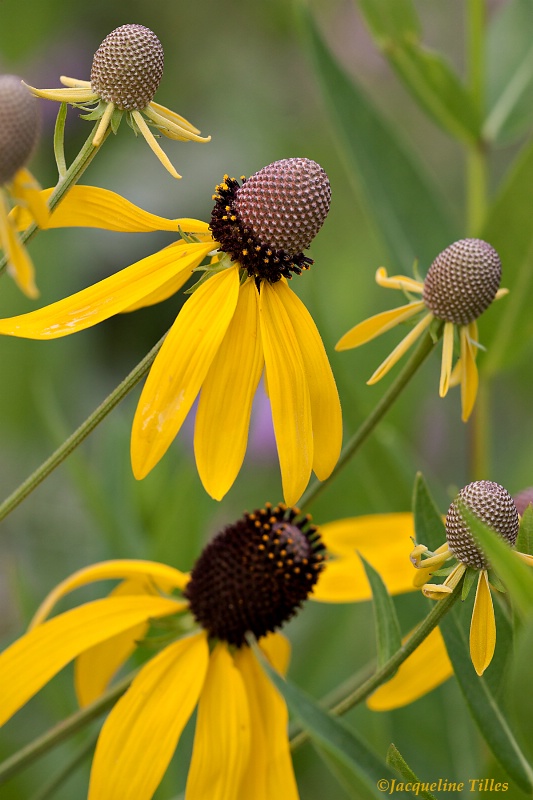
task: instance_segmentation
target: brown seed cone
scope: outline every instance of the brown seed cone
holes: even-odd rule
[[[501,263],[498,254],[491,245],[481,239],[463,239],[452,244],[439,254],[432,264],[425,279],[423,297],[425,304],[437,318],[457,324],[465,325],[475,320],[491,305],[498,290],[501,278]]]
[[[1,75],[0,80],[0,185],[12,180],[16,173],[20,169],[28,162],[39,135],[39,118],[38,105],[36,100],[21,82],[21,78],[13,75]]]
[[[513,547],[516,542],[519,526],[518,513],[512,497],[501,485],[491,481],[476,481],[464,487],[450,506],[446,519],[446,534],[450,549],[460,562],[478,569],[487,569],[490,565],[477,545],[468,525],[461,513],[461,506],[465,507]]]
[[[235,206],[240,221],[243,227],[250,230],[260,243],[275,250],[283,250],[288,256],[294,256],[307,249],[321,227],[329,211],[331,192],[328,176],[319,164],[307,158],[290,158],[277,161],[263,168],[246,180],[236,193]]]
[[[156,35],[149,29],[141,25],[133,24],[126,24],[112,31],[103,41],[94,55],[91,73],[91,89],[104,100],[113,103],[121,110],[142,110],[150,103],[159,85],[163,73],[164,55],[162,46]]]

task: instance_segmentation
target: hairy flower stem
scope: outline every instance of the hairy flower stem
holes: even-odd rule
[[[99,717],[115,704],[120,697],[128,688],[139,670],[135,670],[101,696],[98,700],[71,715],[0,764],[0,785],[6,782],[17,773],[80,730]]]
[[[302,496],[299,506],[303,509],[310,505],[319,495],[336,477],[356,453],[391,407],[421,365],[433,350],[442,333],[442,324],[435,339],[427,332],[407,363],[382,398],[342,450],[340,457],[335,468],[329,477],[322,482],[316,480]]]
[[[378,687],[394,674],[400,666],[420,645],[438,624],[444,615],[450,610],[461,594],[460,586],[444,600],[438,602],[409,638],[389,660],[369,678],[348,694],[341,700],[330,708],[331,713],[338,716],[342,715],[371,695]],[[309,739],[309,734],[305,731],[300,730],[291,740],[291,749],[295,749]]]
[[[66,439],[59,448],[30,475],[13,493],[0,504],[0,522],[15,508],[58,466],[75,450],[94,429],[148,372],[165,339],[166,333],[151,350],[115,389],[108,396],[71,436]]]
[[[66,172],[60,175],[58,182],[48,200],[48,206],[52,212],[68,191],[79,179],[91,162],[107,137],[111,131],[109,128],[101,142],[96,148],[92,143],[97,126],[95,126],[79,153]],[[20,239],[22,243],[26,243],[40,230],[36,223],[32,223],[24,232],[20,234]],[[0,275],[6,270],[7,264],[7,260],[5,254],[0,261]]]

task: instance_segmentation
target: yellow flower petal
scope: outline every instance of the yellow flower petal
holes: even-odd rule
[[[124,309],[121,313],[131,313],[142,308],[157,304],[164,301],[179,291],[191,277],[192,269],[179,271],[169,280],[150,293],[142,297],[140,300]],[[176,249],[174,251],[176,255],[179,253],[178,247],[188,247],[186,242],[182,240],[169,246]]]
[[[493,605],[486,570],[481,570],[479,576],[470,629],[470,652],[473,665],[478,675],[481,676],[490,663],[494,654],[496,639],[496,629]]]
[[[151,100],[149,107],[161,116],[193,133],[199,134],[202,132],[190,123],[187,119],[168,108]]]
[[[91,81],[84,80],[80,79],[71,78],[67,76],[60,76],[60,81],[64,86],[74,88],[91,88]]]
[[[197,289],[184,305],[169,333],[150,371],[138,404],[132,428],[131,450],[132,466],[135,477],[141,479],[146,476],[162,457],[177,434],[199,391],[226,332],[235,310],[239,291],[239,280],[238,267],[234,266],[213,276]]]
[[[104,112],[101,117],[92,141],[93,146],[97,147],[101,145],[105,134],[108,128],[115,109],[115,106],[113,102],[108,102]]]
[[[376,692],[367,700],[367,706],[373,711],[387,711],[407,705],[411,703],[433,690],[453,675],[453,671],[440,630],[436,627],[416,650],[409,656],[392,679],[378,688]]]
[[[382,363],[367,382],[370,385],[374,384],[383,378],[422,334],[431,323],[434,317],[431,313],[427,313],[410,332],[390,354]]]
[[[424,283],[403,275],[398,275],[389,277],[385,268],[383,267],[379,267],[376,273],[376,282],[381,286],[385,288],[389,288],[401,290],[407,292],[413,292],[422,294],[424,289]]]
[[[80,569],[62,582],[46,597],[34,616],[30,624],[30,628],[41,624],[61,598],[76,589],[91,583],[102,580],[106,580],[136,578],[145,581],[147,587],[155,587],[161,590],[170,592],[174,589],[184,589],[189,579],[189,575],[167,565],[156,562],[140,560],[111,560],[98,563],[86,568]]]
[[[31,216],[41,229],[46,227],[50,216],[50,212],[42,191],[40,186],[32,175],[27,169],[24,168],[19,170],[15,176],[11,186],[11,193],[14,198],[21,200],[27,207]]]
[[[143,639],[149,628],[149,622],[143,622],[110,638],[81,653],[76,659],[74,665],[74,682],[77,699],[81,707],[85,707],[97,699],[104,693],[116,672],[120,669],[137,647],[138,642]],[[157,596],[157,591],[154,585],[147,583],[145,578],[131,578],[124,581],[113,589],[108,597],[115,597],[152,594]],[[176,612],[187,609],[188,603],[184,601],[176,604]]]
[[[283,279],[276,286],[277,295],[283,304],[292,323],[300,349],[310,394],[313,435],[313,469],[319,480],[324,480],[330,475],[338,460],[342,444],[342,413],[335,380],[318,330],[310,314],[305,306]]]
[[[321,602],[357,602],[371,599],[372,595],[362,563],[357,553],[364,557],[380,574],[391,594],[413,591],[413,568],[409,558],[412,548],[412,538],[415,534],[412,513],[399,513],[395,514],[372,515],[345,519],[320,526],[321,537],[329,552],[339,557],[327,561],[325,569],[320,573],[311,598]]]
[[[191,126],[185,126],[170,118],[170,116],[161,114],[153,107],[153,104],[149,104],[142,112],[157,125],[161,133],[170,138],[174,138],[179,140],[186,141],[190,140],[202,143],[206,143],[210,141],[211,137],[203,137],[192,131]]]
[[[170,161],[170,160],[158,143],[140,111],[135,110],[131,112],[132,116],[145,140],[160,162],[175,179],[180,179],[181,175],[176,170]]]
[[[237,668],[226,644],[219,642],[211,655],[207,674],[199,703],[192,757],[189,769],[186,791],[187,800],[235,800],[250,756],[251,734],[248,701],[242,674]]]
[[[423,301],[417,301],[394,309],[377,314],[360,323],[349,331],[340,339],[335,348],[338,351],[350,349],[357,347],[375,338],[399,324],[411,318],[425,308]]]
[[[208,233],[208,224],[201,221],[187,218],[168,219],[147,212],[112,191],[92,186],[73,186],[51,214],[46,225],[41,226],[48,228],[77,227],[94,227],[112,231],[127,232],[171,231],[176,233],[179,229],[192,233]],[[25,230],[33,220],[28,210],[18,206],[11,212],[14,225],[20,230]],[[49,198],[53,190],[48,189],[41,192],[43,203]]]
[[[34,96],[63,103],[84,104],[89,104],[99,100],[99,95],[91,91],[90,88],[80,87],[75,88],[71,87],[63,89],[45,89],[41,90],[30,86],[22,82],[30,91]]]
[[[446,396],[449,388],[452,371],[453,350],[454,340],[454,324],[450,322],[445,322],[443,337],[443,346],[439,392],[441,397]]]
[[[289,506],[294,505],[302,494],[309,480],[313,462],[313,437],[310,394],[302,356],[292,322],[280,297],[278,284],[262,282],[260,294],[260,323],[273,422],[281,471],[284,499]]]
[[[161,780],[171,759],[183,729],[192,714],[202,689],[208,665],[209,654],[206,635],[202,633],[182,639],[168,646],[144,666],[127,691],[116,704],[104,724],[97,745],[92,768],[88,800],[115,800],[119,799],[150,800]]]
[[[231,487],[241,468],[246,449],[252,404],[264,363],[259,329],[258,294],[254,281],[249,279],[240,287],[238,302],[225,336],[213,360],[202,387],[195,425],[194,447],[198,472],[206,491],[215,499],[220,500]]]
[[[472,342],[477,342],[477,326],[475,321],[467,326],[461,326],[460,331],[461,353],[461,362],[462,366],[461,377],[461,393],[462,419],[465,423],[470,416],[474,406],[477,394],[478,384],[478,373],[475,359],[476,355],[476,349]]]
[[[251,739],[251,754],[240,792],[235,795],[235,800],[290,800],[298,800],[298,792],[295,780],[287,735],[288,715],[286,705],[282,697],[267,677],[250,649],[246,647],[239,649],[235,655],[235,662],[243,676],[249,703],[252,738]],[[260,645],[269,657],[269,647],[279,654],[278,645],[266,644],[267,640],[261,640]],[[273,663],[274,668],[278,668],[277,664]]]
[[[33,265],[26,250],[19,240],[17,233],[8,217],[5,196],[0,188],[0,247],[4,250],[8,265],[8,270],[21,290],[30,298],[36,298],[39,293],[35,284]]]
[[[30,313],[0,320],[0,333],[24,338],[39,339],[54,339],[80,331],[99,323],[139,302],[180,273],[188,275],[202,260],[210,249],[210,244],[188,244],[184,247],[177,243],[126,268],[95,284],[71,296]]]
[[[58,616],[26,634],[0,654],[0,726],[4,723],[66,665],[83,651],[98,643],[151,618],[166,616],[176,612],[176,603],[172,600],[147,596],[104,599],[88,603]]]

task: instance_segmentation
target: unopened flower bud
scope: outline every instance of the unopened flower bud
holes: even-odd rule
[[[0,80],[0,185],[11,181],[17,172],[28,162],[39,135],[39,117],[37,103],[35,99],[21,82],[19,77],[12,75],[1,75]]]
[[[501,485],[491,481],[478,481],[469,484],[461,490],[458,496],[451,504],[446,517],[446,534],[450,549],[460,562],[478,569],[489,569],[489,564],[477,544],[468,524],[463,517],[462,510],[465,508],[496,533],[512,547],[516,544],[519,526],[518,513],[512,497]]]

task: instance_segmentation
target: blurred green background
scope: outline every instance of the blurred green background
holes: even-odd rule
[[[313,315],[322,334],[339,387],[347,439],[384,392],[392,377],[371,388],[364,383],[399,339],[398,330],[358,350],[335,354],[334,344],[355,322],[399,303],[397,296],[374,285],[376,267],[409,274],[413,264],[391,257],[358,178],[347,166],[305,48],[296,6],[283,0],[166,2],[94,0],[89,6],[58,0],[4,0],[0,5],[0,69],[43,89],[59,86],[59,74],[88,79],[93,53],[107,33],[127,21],[146,25],[157,33],[165,49],[165,72],[155,99],[188,118],[213,140],[207,145],[163,141],[163,146],[184,179],[176,183],[126,124],[107,142],[81,181],[112,189],[156,214],[209,219],[213,189],[224,173],[249,175],[280,157],[304,156],[317,160],[328,172],[333,191],[331,213],[310,251],[316,265],[292,284]],[[219,504],[205,495],[194,468],[191,425],[184,429],[164,459],[141,484],[132,478],[129,462],[129,431],[139,392],[137,388],[68,461],[3,522],[0,543],[0,634],[5,645],[21,633],[44,594],[75,569],[105,558],[149,558],[189,569],[209,536],[248,509],[282,497],[267,401],[258,395],[245,467],[228,496]],[[0,498],[8,495],[102,400],[155,343],[171,323],[185,298],[180,294],[160,306],[118,317],[74,337],[43,343],[4,338],[0,343]],[[317,523],[364,513],[409,510],[415,471],[422,470],[443,512],[455,490],[470,480],[469,429],[461,423],[458,389],[438,399],[439,358],[435,355],[422,369],[364,449],[311,509]],[[422,114],[372,43],[354,1],[316,0],[312,12],[334,55],[432,171],[448,203],[460,236],[464,234],[464,160],[460,147]],[[410,707],[387,714],[373,714],[361,707],[347,718],[382,756],[392,740],[423,780],[491,777],[499,772],[469,717],[456,684],[452,681]],[[367,663],[374,653],[371,606],[308,606],[288,627],[294,650],[290,677],[317,698]],[[30,244],[44,305],[108,275],[173,241],[170,234],[119,234],[77,229],[42,233]],[[492,380],[491,474],[482,476],[502,483],[513,493],[533,483],[531,395],[531,341],[522,339],[509,369]],[[4,758],[76,708],[69,668],[5,727],[0,745]],[[459,0],[418,2],[426,43],[443,51],[461,74],[464,70],[464,4]],[[81,734],[0,789],[0,798],[29,800],[85,739]],[[307,744],[294,758],[302,799],[348,797]],[[30,168],[44,187],[56,183],[51,137],[58,105],[42,100],[42,142]],[[184,788],[191,735],[189,731],[155,798],[176,798]],[[0,314],[8,316],[34,308],[5,276],[1,281]],[[70,108],[66,128],[67,156],[75,156],[91,128]],[[420,596],[399,597],[398,610],[405,632],[424,613]],[[54,796],[61,799],[84,796],[89,767],[87,762]],[[518,145],[514,141],[490,157],[494,184],[513,158]],[[487,330],[497,322],[499,307],[487,312]],[[506,3],[493,1],[490,10],[495,16]],[[424,275],[430,262],[421,258],[420,271]]]

